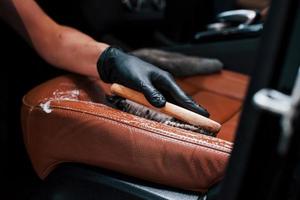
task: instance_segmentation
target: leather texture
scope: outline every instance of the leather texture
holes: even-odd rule
[[[109,94],[109,85],[97,80],[76,75],[62,76],[46,82],[36,87],[23,97],[22,121],[24,141],[34,168],[39,176],[43,179],[61,163],[73,162],[97,166],[149,181],[183,189],[203,192],[222,179],[232,147],[232,143],[248,81],[246,76],[224,70],[222,73],[212,75],[184,78],[176,81],[202,105],[208,108],[212,114],[211,118],[223,123],[223,127],[217,138],[211,137],[172,127],[116,110],[105,105],[105,94]]]

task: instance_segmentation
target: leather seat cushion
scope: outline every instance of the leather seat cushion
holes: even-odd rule
[[[223,70],[222,73],[218,73],[209,75],[196,76],[180,79],[177,80],[178,84],[190,95],[192,96],[194,100],[207,109],[211,114],[210,118],[222,124],[222,128],[217,137],[224,140],[228,141],[233,142],[235,137],[235,133],[238,123],[242,105],[248,85],[249,77],[241,74],[225,70]]]
[[[232,143],[222,139],[211,137],[172,127],[116,110],[105,105],[105,94],[109,94],[109,85],[97,80],[75,75],[59,77],[41,84],[24,96],[22,110],[22,121],[24,141],[34,168],[40,177],[44,178],[61,163],[72,162],[98,166],[142,179],[183,189],[203,192],[222,179],[232,147]],[[247,76],[225,71],[219,74],[195,77],[178,80],[180,84],[204,106],[210,108],[213,118],[224,124],[224,129],[219,134],[222,138],[233,139],[244,94],[248,80]],[[236,83],[224,82],[218,79],[230,80]]]

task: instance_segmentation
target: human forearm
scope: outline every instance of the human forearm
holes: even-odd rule
[[[0,4],[5,5],[12,6],[12,14],[20,19],[19,24],[8,16],[9,12],[2,16],[8,23],[12,23],[12,26],[24,37],[25,37],[41,56],[47,61],[53,65],[61,68],[67,70],[89,76],[100,77],[105,81],[109,83],[122,83],[124,85],[143,92],[146,97],[154,106],[161,107],[167,102],[163,94],[168,94],[177,104],[206,116],[209,115],[207,111],[198,105],[183,92],[170,74],[156,67],[118,49],[110,48],[106,44],[97,42],[90,37],[74,29],[58,24],[45,14],[34,0],[0,0]],[[22,34],[22,30],[25,30],[24,34]],[[0,8],[0,12],[4,10]]]
[[[0,0],[1,9],[0,10],[2,18],[13,26],[35,49],[43,58],[53,65],[67,70],[90,76],[99,77],[96,68],[96,63],[99,56],[107,46],[107,44],[99,43],[88,36],[74,29],[60,25],[55,22],[42,11],[35,1],[31,0]],[[9,12],[7,12],[7,8],[9,8]]]
[[[96,66],[97,61],[102,52],[108,47],[106,44],[97,42],[88,36],[74,29],[67,27],[59,25],[52,35],[51,33],[48,39],[42,38],[35,42],[35,47],[41,56],[46,60],[53,65],[61,68],[66,70],[78,73],[89,76],[99,77]]]

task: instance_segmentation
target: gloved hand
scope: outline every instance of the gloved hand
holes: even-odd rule
[[[143,61],[136,57],[128,54],[119,49],[111,47],[108,47],[101,55],[98,61],[97,66],[100,77],[104,82],[109,83],[118,83],[143,93],[146,98],[153,106],[158,107],[163,107],[166,102],[166,97],[172,97],[171,101],[180,106],[190,110],[207,117],[210,115],[205,109],[194,102],[191,98],[186,95],[176,83],[171,74],[158,68],[153,65]]]

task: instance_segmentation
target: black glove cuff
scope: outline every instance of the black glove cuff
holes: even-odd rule
[[[123,50],[117,47],[113,47],[111,46],[107,48],[102,52],[102,53],[99,58],[97,62],[97,70],[99,75],[101,79],[102,80],[107,83],[112,83],[111,79],[110,81],[110,76],[114,66],[113,65],[112,60],[109,60],[114,58],[114,51],[119,50],[117,51],[121,51]]]

